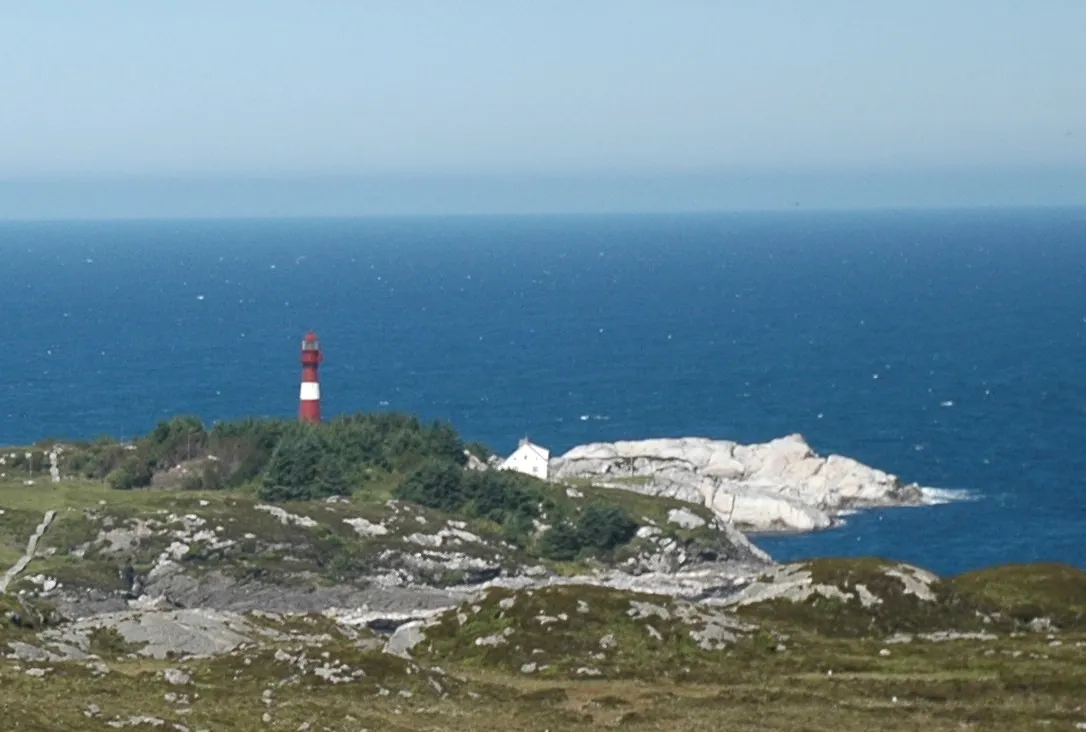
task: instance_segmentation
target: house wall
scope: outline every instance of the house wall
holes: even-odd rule
[[[548,469],[548,460],[528,446],[522,446],[503,462],[502,469],[513,470],[527,474],[543,480],[547,479]]]

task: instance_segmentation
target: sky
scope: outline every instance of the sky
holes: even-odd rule
[[[493,212],[693,210],[798,207],[1086,204],[1086,2],[1074,0],[875,1],[811,0],[428,0],[95,0],[0,1],[0,218]]]

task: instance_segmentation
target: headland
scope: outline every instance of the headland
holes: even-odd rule
[[[698,438],[588,444],[546,460],[545,479],[508,469],[485,446],[465,444],[451,427],[398,414],[358,414],[315,425],[277,420],[243,420],[206,427],[193,417],[176,417],[136,441],[54,442],[3,450],[0,468],[0,569],[5,569],[0,634],[0,699],[26,729],[141,728],[210,729],[533,729],[658,728],[865,729],[957,729],[961,721],[1070,729],[1086,720],[1075,694],[1086,684],[1086,574],[1065,565],[1006,565],[950,578],[886,559],[825,559],[779,565],[747,540],[744,530],[815,530],[830,527],[842,512],[876,506],[923,504],[922,488],[842,456],[821,457],[796,434],[758,446]]]

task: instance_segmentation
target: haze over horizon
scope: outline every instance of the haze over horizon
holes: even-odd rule
[[[183,4],[106,0],[84,6],[49,0],[28,4],[0,0],[0,219],[70,218],[655,211],[1086,204],[1086,45],[1086,3],[1058,0],[1029,5],[1008,0],[863,4],[774,0],[758,3],[604,1],[582,5],[569,0],[381,3],[193,0]]]

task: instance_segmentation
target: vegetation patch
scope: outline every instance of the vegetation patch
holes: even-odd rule
[[[666,526],[666,512],[646,497],[613,490],[585,488],[590,500],[578,500],[566,494],[566,488],[510,471],[464,469],[470,455],[489,458],[491,452],[479,444],[467,446],[450,426],[439,422],[424,424],[412,416],[394,413],[342,415],[317,426],[281,419],[247,419],[218,423],[208,429],[196,417],[182,416],[160,422],[150,433],[128,444],[106,438],[60,446],[60,473],[113,487],[115,496],[130,494],[131,500],[105,499],[113,516],[119,505],[146,507],[131,514],[147,516],[148,508],[192,511],[204,516],[216,511],[223,516],[225,530],[237,542],[243,513],[248,516],[242,536],[273,537],[291,531],[291,526],[275,527],[271,516],[261,520],[240,505],[254,500],[276,504],[304,516],[327,497],[352,496],[363,506],[374,506],[393,496],[465,520],[526,555],[556,561],[599,559],[609,561],[615,551],[630,542],[639,525],[651,520]],[[90,540],[94,521],[66,517],[55,547],[69,552]],[[335,556],[339,576],[359,563],[358,552],[339,545],[319,548],[318,554]],[[324,522],[332,533],[350,542],[339,521]],[[214,496],[225,489],[239,502],[227,506]],[[12,532],[12,541],[25,538],[28,527]],[[39,519],[28,505],[27,521]],[[313,536],[302,543],[313,545]]]
[[[767,595],[767,599],[741,605],[736,611],[742,616],[797,627],[832,637],[882,637],[896,633],[915,633],[945,630],[979,630],[985,625],[976,605],[961,597],[940,580],[921,570],[916,574],[913,567],[877,558],[820,559],[800,563],[770,572],[770,585],[792,588],[780,596]]]
[[[143,648],[142,644],[128,642],[115,628],[99,627],[90,631],[88,635],[88,652],[104,659],[115,660],[123,657],[134,656]]]
[[[1047,618],[1060,628],[1086,630],[1086,572],[1070,565],[1055,563],[1035,563],[1031,564],[1009,564],[962,574],[951,579],[948,584],[955,592],[989,612],[1001,614],[1019,623],[1028,623],[1037,619]]]
[[[719,620],[709,611],[668,598],[584,585],[565,585],[525,591],[491,590],[478,602],[465,604],[440,616],[423,630],[427,641],[420,647],[429,661],[483,668],[501,668],[527,675],[591,678],[631,676],[674,677],[719,661],[722,649],[738,639],[743,632],[738,624],[713,625]]]
[[[60,622],[61,617],[50,603],[40,600],[34,600],[10,594],[0,594],[0,649],[7,641],[32,639],[36,633]]]
[[[944,579],[916,567],[877,558],[816,559],[770,570],[762,579],[769,581],[761,588],[784,587],[784,593],[767,592],[761,600],[740,604],[735,611],[744,617],[773,622],[818,633],[825,636],[858,638],[948,631],[969,632],[1008,632],[1033,629],[1036,622],[1070,630],[1083,629],[1086,616],[1086,574],[1070,566],[1049,564],[1003,566]],[[758,598],[758,583],[745,591],[750,598]]]

